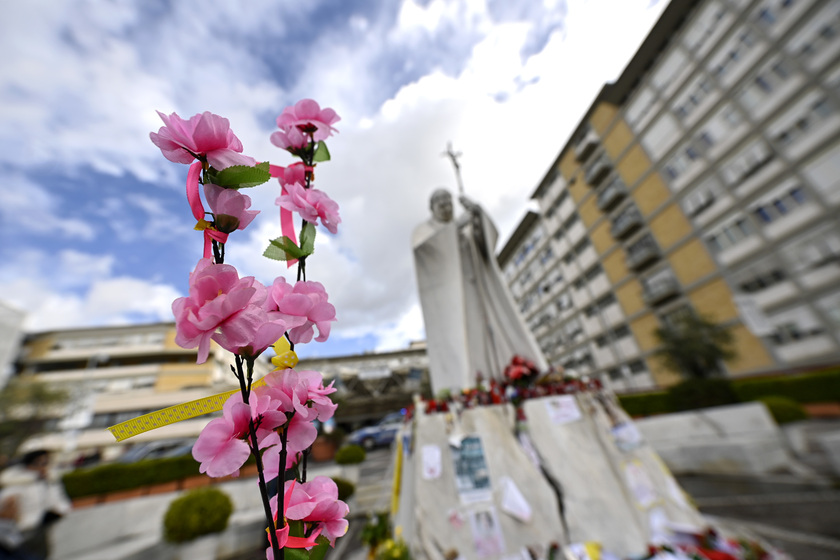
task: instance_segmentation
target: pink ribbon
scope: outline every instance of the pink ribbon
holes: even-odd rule
[[[201,162],[196,161],[189,168],[186,185],[186,193],[191,210],[196,220],[200,221],[204,219],[205,211],[200,197],[199,188],[199,181],[201,172],[203,167]],[[203,258],[210,258],[213,256],[212,247],[212,239],[222,243],[226,243],[228,237],[228,233],[223,233],[209,227],[203,230],[204,234],[204,243]]]
[[[204,251],[203,258],[210,258],[213,256],[212,251],[212,240],[214,239],[221,243],[226,243],[228,237],[228,233],[223,233],[211,228],[207,228],[203,230],[204,232]]]
[[[295,231],[292,211],[281,207],[280,212],[281,233],[290,239],[293,243],[297,244],[296,234]],[[270,176],[278,178],[281,185],[281,190],[282,194],[287,195],[288,193],[283,182],[286,168],[279,166],[269,165]],[[289,259],[287,262],[287,268],[291,268],[297,261],[297,259]]]
[[[186,185],[186,192],[189,204],[196,220],[203,220],[205,212],[201,200],[199,192],[199,181],[202,165],[201,161],[196,161],[189,168]]]

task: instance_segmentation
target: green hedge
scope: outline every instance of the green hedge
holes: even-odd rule
[[[840,401],[840,368],[824,372],[793,376],[787,376],[758,379],[748,379],[733,382],[733,387],[737,395],[744,401],[755,400],[763,396],[782,395],[801,403],[826,402],[835,402]]]
[[[108,493],[179,480],[200,474],[199,465],[191,455],[186,456],[146,460],[133,463],[114,463],[72,471],[64,475],[63,482],[68,495],[72,498]]]
[[[731,385],[736,396],[743,402],[759,400],[763,397],[782,395],[800,403],[825,402],[840,402],[840,367],[820,372],[753,379],[732,379]],[[675,412],[666,390],[639,394],[624,395],[617,397],[623,408],[632,416],[645,416]]]
[[[619,402],[628,414],[632,416],[645,416],[669,413],[671,410],[667,393],[663,392],[655,392],[618,396]]]
[[[757,400],[764,403],[777,424],[780,425],[788,423],[807,419],[808,415],[800,403],[783,396],[764,396]]]

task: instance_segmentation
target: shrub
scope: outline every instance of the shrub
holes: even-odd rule
[[[215,488],[202,488],[188,492],[172,501],[164,517],[164,539],[169,542],[176,543],[183,543],[204,535],[223,531],[227,526],[229,518],[233,510],[233,505],[227,494]]]
[[[683,411],[738,403],[740,400],[734,391],[730,382],[725,379],[715,378],[707,379],[690,379],[682,382],[670,388],[667,393],[668,401],[672,410],[677,411]]]
[[[739,397],[743,400],[755,400],[765,396],[782,395],[801,403],[840,401],[840,370],[831,370],[825,372],[791,376],[782,376],[760,379],[746,379],[735,383],[734,388]]]
[[[356,487],[353,483],[347,480],[337,477],[333,477],[332,479],[336,484],[338,491],[338,499],[346,502],[355,492]]]
[[[74,498],[131,489],[144,486],[179,480],[200,474],[199,465],[190,455],[176,457],[146,460],[133,463],[115,463],[97,466],[91,468],[74,470],[64,475],[63,480],[66,491],[69,497]]]
[[[667,394],[667,392],[656,392],[637,394],[618,396],[618,400],[621,405],[630,416],[647,416],[672,412]]]
[[[760,397],[759,401],[764,403],[773,417],[777,424],[781,425],[787,423],[807,419],[808,415],[800,404],[794,400],[783,396],[772,395]]]
[[[380,546],[381,550],[379,550],[375,556],[376,560],[411,560],[410,550],[402,538],[397,538],[396,540],[390,539],[385,540]]]
[[[365,450],[360,446],[355,444],[349,444],[342,447],[336,452],[335,461],[336,463],[341,465],[348,464],[355,464],[363,462],[365,460],[366,456]]]

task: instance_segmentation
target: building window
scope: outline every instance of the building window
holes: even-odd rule
[[[584,277],[587,282],[590,282],[595,279],[598,275],[602,273],[602,267],[598,264],[596,264],[590,268],[584,273]]]
[[[546,247],[540,254],[539,259],[540,263],[544,265],[548,262],[553,258],[553,252],[551,247]]]
[[[682,101],[678,102],[674,108],[674,113],[679,119],[684,120],[699,106],[714,89],[711,81],[707,76],[702,76],[689,86],[689,93]]]
[[[563,203],[568,197],[568,190],[563,190],[560,194],[546,211],[545,216],[547,218],[551,218],[556,212]]]
[[[634,360],[628,364],[630,370],[632,374],[638,374],[646,372],[646,368],[644,362],[640,360]]]
[[[806,199],[804,192],[800,187],[796,186],[780,196],[772,200],[758,206],[753,211],[762,223],[769,223],[775,221],[805,203]]]
[[[568,293],[564,292],[564,293],[560,294],[557,299],[555,304],[558,310],[563,311],[572,307],[572,299]]]
[[[756,173],[767,164],[775,157],[775,153],[767,144],[760,140],[756,140],[745,148],[725,164],[722,170],[722,174],[727,184],[734,184],[745,180]]]
[[[829,118],[837,113],[837,108],[834,102],[825,97],[821,97],[811,104],[805,113],[791,125],[776,134],[774,139],[779,145],[787,147],[795,144],[804,137],[811,131],[818,129]]]
[[[738,36],[737,42],[718,65],[713,69],[713,73],[718,77],[722,77],[731,71],[738,61],[742,60],[745,54],[756,44],[757,40],[755,35],[751,30],[747,29]]]
[[[840,12],[835,11],[835,13],[823,13],[819,14],[814,18],[813,23],[808,25],[810,28],[810,34],[798,49],[797,54],[801,60],[807,62],[821,53],[840,36]]]
[[[690,193],[686,195],[682,202],[682,206],[687,215],[691,217],[697,217],[713,205],[722,188],[717,178],[711,177],[693,189]]]
[[[686,29],[685,42],[689,49],[696,52],[703,46],[719,27],[722,20],[726,12],[725,8],[718,3],[710,3],[703,10],[694,22]]]
[[[739,289],[745,293],[756,293],[786,280],[787,275],[784,269],[776,260],[771,258],[755,264],[740,272],[735,276],[734,280]]]
[[[720,252],[738,244],[753,233],[752,228],[746,218],[740,217],[706,238],[709,246],[715,252]]]
[[[563,230],[567,231],[574,225],[579,221],[579,217],[576,212],[571,214],[564,222],[562,225]]]
[[[789,63],[783,59],[780,59],[768,66],[751,80],[745,87],[740,95],[741,102],[749,109],[753,109],[762,104],[773,92],[777,91],[794,72]]]
[[[783,345],[792,343],[802,339],[822,334],[822,329],[818,327],[804,328],[800,325],[794,322],[788,322],[777,326],[775,332],[769,338],[777,345]]]
[[[584,238],[576,244],[573,248],[574,253],[579,256],[591,245],[588,238]]]

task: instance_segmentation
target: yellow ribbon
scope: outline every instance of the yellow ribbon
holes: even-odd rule
[[[239,392],[239,389],[222,393],[176,405],[166,408],[125,421],[108,428],[118,442],[157,428],[210,413],[222,410],[224,404],[231,395]],[[283,338],[274,345],[277,355],[270,361],[280,369],[293,368],[298,362],[298,358],[295,352],[290,350],[287,340]],[[265,378],[253,382],[252,387],[257,387],[265,384]]]

